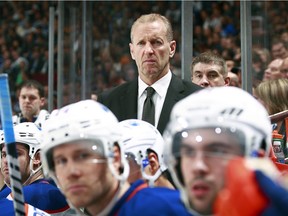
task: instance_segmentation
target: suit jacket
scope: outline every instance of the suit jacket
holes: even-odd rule
[[[120,121],[128,119],[137,119],[138,87],[138,79],[125,83],[110,90],[105,91],[98,96],[98,101],[108,107],[115,115],[118,119]],[[178,77],[172,73],[172,78],[168,88],[166,96],[160,116],[157,128],[162,135],[169,120],[171,111],[173,107],[178,101],[200,89],[202,89],[201,87],[191,82],[183,80]]]

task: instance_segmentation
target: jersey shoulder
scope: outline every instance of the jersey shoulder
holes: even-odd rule
[[[123,205],[123,206],[119,212],[118,216],[131,215],[135,215],[139,216],[144,215],[154,216],[165,215],[171,215],[169,216],[177,215],[186,216],[190,215],[186,209],[180,198],[179,191],[166,188],[155,187],[157,188],[145,188],[136,193],[136,195]]]

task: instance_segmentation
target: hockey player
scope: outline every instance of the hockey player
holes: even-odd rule
[[[260,159],[259,157],[267,156],[271,146],[271,126],[267,111],[256,99],[242,89],[233,87],[221,87],[202,90],[189,96],[176,104],[171,113],[170,121],[163,135],[167,145],[165,158],[176,184],[180,188],[183,200],[192,214],[197,215],[210,215],[214,213],[218,215],[287,215],[288,195],[287,191],[269,178],[265,173],[276,178],[279,173],[275,168],[268,157]]]
[[[122,130],[123,136],[122,148],[124,149],[125,156],[128,160],[130,169],[128,180],[130,183],[134,182],[139,179],[144,178],[148,180],[151,186],[158,186],[167,187],[172,189],[174,187],[167,178],[167,167],[164,162],[163,154],[164,146],[165,145],[162,136],[156,127],[145,121],[136,119],[130,119],[119,122],[119,124]]]
[[[50,214],[54,214],[61,215],[71,211],[67,203],[65,197],[61,193],[53,181],[48,179],[43,178],[42,165],[40,158],[40,138],[41,132],[38,126],[31,122],[27,122],[23,123],[20,123],[14,127],[15,139],[20,171],[22,179],[24,198],[25,202]],[[0,192],[0,199],[6,198],[12,200],[13,198],[11,193],[9,172],[7,158],[7,151],[4,138],[4,134],[2,132],[1,137],[1,171],[4,177],[5,184]]]
[[[187,215],[187,211],[181,201],[177,191],[166,188],[149,188],[143,180],[139,180],[130,185],[127,180],[129,172],[129,166],[121,149],[121,131],[116,117],[107,107],[93,100],[86,100],[68,105],[58,110],[53,111],[43,127],[43,147],[41,154],[43,161],[43,166],[45,173],[53,177],[63,192],[69,202],[75,209],[84,208],[89,215],[139,215]]]

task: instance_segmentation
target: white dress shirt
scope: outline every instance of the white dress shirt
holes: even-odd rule
[[[169,72],[159,80],[152,85],[150,86],[154,88],[155,92],[152,98],[155,106],[155,127],[157,127],[159,120],[161,112],[164,102],[169,85],[172,78],[172,73],[169,69]],[[142,119],[143,108],[144,102],[147,94],[145,90],[149,86],[141,80],[139,76],[138,77],[138,114],[137,119]]]

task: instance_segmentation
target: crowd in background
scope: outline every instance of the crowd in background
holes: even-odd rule
[[[130,2],[97,1],[91,3],[93,26],[91,26],[92,38],[92,72],[93,76],[91,80],[93,92],[99,93],[106,89],[137,77],[137,71],[135,65],[130,56],[129,47],[131,26],[134,20],[142,14],[154,12],[164,15],[171,20],[174,31],[174,37],[178,44],[176,53],[171,62],[173,73],[181,75],[181,1],[149,1],[144,3],[140,1]],[[0,6],[0,72],[9,74],[12,99],[17,97],[17,88],[25,79],[36,79],[44,85],[48,86],[48,53],[49,7],[54,5],[57,14],[58,1],[1,1]],[[240,67],[241,59],[240,46],[240,1],[194,1],[193,34],[193,57],[207,50],[212,50],[218,53],[227,60],[232,61],[231,71],[237,73]],[[253,79],[257,82],[262,80],[265,69],[272,59],[276,58],[272,49],[272,43],[284,40],[283,49],[287,50],[288,36],[288,3],[283,1],[260,1],[252,3],[252,41],[253,45],[252,56]],[[75,7],[77,11],[81,11],[81,2],[65,2],[65,14],[68,7]],[[57,36],[55,46],[55,65],[57,62]],[[77,63],[79,69],[81,55],[77,55]],[[68,51],[64,49],[64,62]],[[57,34],[57,21],[55,27],[55,37]],[[68,34],[69,29],[64,29],[64,34]],[[54,66],[55,74],[58,67]],[[65,84],[69,82],[66,79]]]

